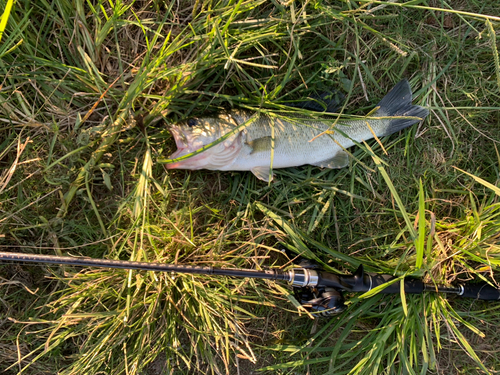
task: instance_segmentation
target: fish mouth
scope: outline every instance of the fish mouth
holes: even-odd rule
[[[189,150],[187,148],[183,147],[184,148],[179,148],[169,156],[169,159],[175,159],[179,157],[181,157],[188,154],[189,152]]]
[[[173,125],[172,125],[169,130],[171,133],[173,137],[176,144],[177,150],[173,153],[171,154],[169,158],[172,159],[182,156],[183,156],[183,152],[185,154],[189,152],[189,150],[188,145],[187,145],[185,140],[186,138],[180,127]]]
[[[200,169],[200,162],[206,158],[206,155],[198,154],[176,162],[166,164],[166,169]],[[169,157],[169,159],[174,159],[178,157],[181,157],[190,153],[190,151],[182,153],[186,150],[178,150]]]
[[[195,151],[191,150],[188,144],[186,144],[186,138],[180,127],[173,125],[169,129],[173,136],[176,143],[177,149],[176,151],[172,153],[169,157],[170,160],[178,158],[189,154]],[[186,159],[166,164],[166,169],[196,169],[197,162],[205,157],[201,157],[198,155],[194,155]]]
[[[179,167],[180,163],[178,162],[176,163],[172,163],[166,164],[166,168],[169,169],[180,169]]]
[[[186,147],[185,138],[185,136],[180,127],[173,125],[169,129],[174,139],[178,150],[187,148]]]

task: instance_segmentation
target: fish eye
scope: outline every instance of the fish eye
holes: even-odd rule
[[[191,120],[190,118],[187,122],[187,125],[190,127],[196,126],[197,122],[196,119],[191,118]]]

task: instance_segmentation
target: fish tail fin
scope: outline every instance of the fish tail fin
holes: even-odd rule
[[[386,128],[379,134],[376,136],[384,136],[389,135],[414,124],[424,119],[429,113],[428,109],[416,105],[412,105],[412,95],[411,88],[407,80],[405,79],[397,84],[380,102],[378,105],[380,107],[376,113],[376,116],[396,116],[401,117],[406,116],[417,117],[420,119],[411,119],[399,118],[391,120]]]

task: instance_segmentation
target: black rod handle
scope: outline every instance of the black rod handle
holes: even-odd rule
[[[342,290],[354,292],[367,292],[377,287],[397,279],[394,276],[385,274],[365,274],[361,264],[353,275],[336,275],[323,272],[320,272],[320,282],[323,286],[332,287]],[[405,278],[403,281],[405,294],[406,293],[418,294],[424,292],[424,284],[421,279],[409,278]],[[400,293],[400,282],[394,282],[394,283],[385,287],[381,292],[386,294],[393,293]]]
[[[500,289],[494,287],[488,284],[484,283],[482,284],[470,284],[460,285],[458,289],[461,289],[462,293],[457,293],[462,297],[472,298],[482,300],[500,300]]]
[[[439,293],[446,293],[455,294],[464,298],[471,298],[481,300],[500,300],[500,289],[492,286],[486,283],[474,284],[465,284],[452,287],[448,287],[441,285],[425,284],[422,280],[413,278],[406,278],[403,280],[405,293],[414,294],[419,294],[428,291]],[[364,275],[364,283],[363,281],[364,290],[360,291],[368,291],[378,286],[391,281],[395,279],[395,276],[387,275],[374,274],[376,275]],[[389,294],[390,293],[400,293],[400,282],[395,282],[382,290],[381,293]]]
[[[394,276],[382,274],[375,274],[373,275],[365,275],[365,286],[368,282],[369,290],[373,289],[376,287],[396,279]],[[421,294],[424,290],[424,284],[421,279],[410,278],[406,278],[403,280],[404,288],[404,292],[412,294]],[[400,293],[401,287],[400,285],[401,281],[395,282],[382,290],[381,293],[387,294],[392,293]]]

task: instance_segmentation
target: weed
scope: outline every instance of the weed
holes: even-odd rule
[[[0,3],[0,248],[7,250],[226,267],[284,267],[291,262],[280,250],[285,247],[337,272],[351,272],[362,262],[369,271],[425,277],[427,281],[446,284],[464,280],[485,280],[494,284],[499,252],[498,188],[499,96],[498,19],[494,3],[434,1],[425,2],[361,1],[179,1],[21,1]],[[291,292],[282,285],[262,281],[116,270],[97,270],[3,264],[0,268],[0,366],[5,373],[117,374],[248,373],[258,370],[274,374],[493,373],[498,365],[497,305],[434,295],[352,295],[345,313],[322,322],[297,313]],[[420,125],[381,140],[362,145],[353,149],[349,167],[336,171],[309,166],[277,170],[274,184],[265,185],[248,172],[168,171],[161,162],[176,148],[167,126],[185,118],[235,108],[284,114],[287,105],[311,94],[336,89],[346,94],[345,115],[366,114],[403,76],[410,80],[416,103],[429,107],[431,115]]]

